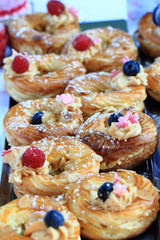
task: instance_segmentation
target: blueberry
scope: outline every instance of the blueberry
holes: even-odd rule
[[[156,8],[153,10],[152,17],[153,22],[158,26],[160,26],[160,4],[158,4]]]
[[[139,63],[133,60],[130,60],[126,62],[123,66],[123,71],[125,74],[125,75],[129,76],[133,76],[138,75],[136,74],[140,72],[140,67]]]
[[[43,111],[39,111],[35,113],[32,119],[31,125],[32,124],[36,124],[34,125],[38,124],[42,124],[42,121]]]
[[[104,203],[107,199],[108,199],[109,195],[113,190],[113,183],[107,182],[104,183],[99,187],[98,192],[98,197],[103,200]]]
[[[64,220],[63,216],[59,211],[55,210],[51,210],[47,212],[44,218],[44,221],[47,227],[49,227],[58,228],[58,227],[63,225],[64,224]]]
[[[111,126],[111,123],[114,122],[118,122],[119,117],[123,117],[124,116],[120,113],[118,112],[114,112],[116,113],[113,113],[109,116],[108,121],[108,125]]]

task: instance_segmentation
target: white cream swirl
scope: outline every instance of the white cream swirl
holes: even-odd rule
[[[125,75],[123,71],[122,71],[112,78],[111,79],[110,84],[110,88],[116,91],[118,91],[125,88],[129,86],[138,86],[140,85],[147,86],[147,75],[144,71],[143,67],[140,64],[140,72],[135,76],[129,76]]]
[[[45,15],[44,20],[44,21],[48,23],[46,25],[45,31],[52,34],[60,27],[64,25],[67,25],[78,21],[77,17],[76,19],[72,14],[70,14],[68,9],[67,9],[63,11],[59,16],[48,14]]]
[[[108,130],[108,134],[111,136],[115,139],[122,140],[126,140],[133,137],[138,136],[141,132],[141,127],[138,121],[138,123],[131,123],[127,126],[124,128],[122,128],[116,127],[116,122],[112,122],[112,123],[109,129]]]
[[[36,64],[35,64],[33,59],[31,58],[29,58],[29,68],[26,72],[22,73],[17,73],[13,70],[11,66],[12,66],[12,63],[15,57],[15,56],[19,55],[23,55],[21,54],[14,55],[13,53],[13,55],[4,59],[4,68],[6,73],[8,77],[8,78],[12,78],[16,77],[19,80],[21,80],[22,76],[23,78],[25,77],[30,81],[32,81],[33,77],[36,75],[40,74],[39,70],[37,69]]]
[[[90,60],[91,60],[92,56],[93,56],[102,49],[102,41],[97,42],[96,44],[94,44],[86,50],[84,51],[78,51],[74,48],[72,42],[70,45],[69,43],[67,54],[70,56],[76,56],[76,58],[77,58],[82,62],[86,62]],[[93,41],[95,40],[93,39],[89,36]]]

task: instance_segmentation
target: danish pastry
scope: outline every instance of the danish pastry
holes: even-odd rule
[[[143,52],[148,56],[152,57],[153,58],[160,56],[160,28],[159,13],[160,5],[159,5],[154,9],[153,13],[151,12],[146,13],[140,20],[138,24],[137,39]]]
[[[160,77],[159,79],[160,73],[160,57],[159,57],[154,60],[154,63],[153,63],[146,68],[145,67],[145,71],[148,75],[147,79],[148,77],[147,93],[155,100],[159,102],[160,102]]]
[[[138,111],[142,111],[144,108],[144,101],[147,95],[146,95],[147,75],[144,71],[142,66],[141,66],[136,62],[131,60],[124,63],[124,66],[131,63],[131,67],[135,68],[134,64],[139,66],[139,68],[134,74],[130,72],[130,65],[128,68],[128,72],[120,71],[122,70],[117,71],[115,70],[111,73],[100,72],[98,73],[92,73],[82,76],[77,77],[69,82],[66,88],[65,93],[69,93],[81,98],[82,106],[82,110],[85,116],[90,116],[95,113],[103,110],[107,110],[109,112],[113,112],[122,109],[127,108],[132,106]]]
[[[13,145],[18,146],[23,145],[27,145],[33,142],[49,136],[53,136],[56,137],[62,135],[73,135],[74,130],[79,127],[79,126],[83,121],[82,113],[80,109],[81,105],[80,99],[76,97],[73,97],[69,94],[56,95],[58,97],[45,99],[47,98],[33,100],[29,100],[25,102],[18,103],[9,109],[4,118],[4,128],[9,145]]]
[[[71,137],[65,137],[51,138],[51,137],[37,142],[33,142],[31,146],[19,147],[18,148],[14,147],[2,153],[4,163],[9,163],[11,169],[11,173],[9,179],[14,185],[14,190],[17,197],[27,194],[34,195],[53,196],[57,196],[61,194],[65,194],[71,185],[79,179],[91,173],[99,173],[100,162],[102,161],[102,157],[96,154],[93,150],[83,143],[79,142],[77,138]]]
[[[27,195],[19,199],[14,200],[0,208],[0,228],[1,240],[53,240],[51,239],[60,240],[78,240],[80,232],[80,226],[78,222],[76,217],[61,203],[65,202],[59,198],[55,199],[47,197],[37,196],[32,197]]]
[[[28,100],[41,98],[48,97],[54,97],[58,94],[60,94],[64,92],[66,86],[69,81],[77,76],[84,75],[86,71],[82,64],[74,57],[60,56],[53,54],[37,55],[29,56],[25,53],[26,54],[17,54],[14,50],[12,57],[5,58],[4,63],[4,67],[5,71],[4,75],[5,83],[5,87],[10,96],[16,101],[19,102]]]
[[[103,170],[115,170],[120,168],[127,169],[132,169],[141,163],[150,158],[155,151],[158,141],[158,137],[157,128],[155,123],[153,119],[149,116],[143,113],[138,113],[127,112],[123,111],[110,114],[106,112],[96,113],[85,121],[75,132],[77,138],[92,148],[95,152],[103,157],[100,168]]]
[[[21,16],[12,19],[9,24],[8,29],[11,45],[11,47],[20,52],[26,52],[29,54],[44,54],[54,52],[59,54],[64,45],[71,36],[76,33],[80,33],[77,14],[73,7],[68,7],[63,4],[59,1],[49,1],[52,2],[56,2],[57,6],[48,6],[48,13],[34,13]],[[48,2],[47,6],[53,4]]]
[[[73,36],[71,38],[65,45],[61,53],[70,56],[75,56],[83,63],[86,68],[88,72],[95,72],[102,71],[111,72],[111,70],[116,69],[116,70],[121,69],[122,65],[121,59],[127,55],[130,59],[137,60],[138,51],[130,35],[118,29],[117,29],[110,26],[102,28],[90,29],[83,32],[79,35]]]
[[[81,235],[89,239],[100,240],[115,239],[119,240],[132,238],[140,234],[146,230],[156,218],[159,207],[159,195],[157,190],[150,181],[150,180],[132,171],[119,170],[118,174],[114,172],[104,173],[96,175],[91,175],[82,179],[72,186],[67,193],[66,197],[66,201],[68,209],[77,216],[81,226]]]

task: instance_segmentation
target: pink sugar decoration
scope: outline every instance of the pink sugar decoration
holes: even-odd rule
[[[57,95],[57,99],[62,100],[64,104],[70,104],[74,102],[76,100],[71,96],[72,95],[68,93],[66,94]]]
[[[102,41],[101,38],[97,38],[93,39],[93,44],[96,45]]]
[[[128,61],[129,61],[129,57],[128,56],[124,56],[126,57],[122,58],[122,62],[125,63]]]
[[[23,52],[24,56],[29,60],[30,60],[30,58],[27,52]]]
[[[71,15],[76,18],[78,18],[78,13],[79,11],[72,6],[68,9],[68,10]]]
[[[3,150],[1,153],[1,156],[5,156],[7,153],[12,152],[12,149],[11,148],[7,150]]]
[[[131,115],[133,114],[130,112],[129,112],[123,117],[121,117],[117,120],[120,121],[116,123],[116,127],[124,128],[130,125],[131,124],[136,123],[136,124],[138,123],[137,119],[139,118],[138,114]]]
[[[18,53],[15,49],[10,50],[12,51],[12,55],[16,56]]]
[[[114,173],[115,181],[112,183],[114,184],[120,181],[120,179],[117,173]]]
[[[127,190],[127,186],[125,185],[116,184],[115,183],[113,192],[119,199],[119,196],[120,198],[123,193],[127,193],[128,191]]]
[[[110,76],[110,78],[113,78],[114,77],[122,71],[120,70],[116,71],[118,70],[112,70]]]

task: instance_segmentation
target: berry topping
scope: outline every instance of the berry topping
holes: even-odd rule
[[[99,187],[98,192],[98,197],[103,200],[104,203],[107,199],[108,199],[109,195],[113,190],[113,183],[107,182],[104,183]]]
[[[124,115],[120,114],[122,113],[116,112],[114,113],[113,113],[109,116],[108,121],[108,125],[111,126],[111,123],[114,122],[118,122],[118,119]]]
[[[93,41],[86,35],[85,34],[81,34],[75,38],[73,42],[73,47],[78,51],[84,51],[88,49],[93,45]]]
[[[54,15],[58,16],[63,12],[65,8],[64,4],[59,1],[53,0],[52,0],[48,2],[47,5],[48,12],[52,15]]]
[[[44,221],[47,227],[49,227],[58,228],[58,227],[63,225],[64,224],[64,220],[63,216],[59,211],[55,210],[51,210],[47,212],[44,218]]]
[[[152,17],[154,23],[158,26],[160,26],[160,4],[158,4],[156,8],[153,10]]]
[[[44,113],[42,112],[44,111],[39,111],[35,113],[32,119],[32,120],[31,124],[38,125],[38,124],[42,124],[42,117]]]
[[[0,23],[0,40],[2,40],[5,34],[6,29],[4,24],[2,23]]]
[[[25,56],[21,55],[17,55],[17,57],[16,55],[13,61],[12,60],[12,64],[11,66],[12,70],[19,74],[23,73],[27,71],[28,71],[29,67],[29,61]]]
[[[24,166],[32,168],[38,168],[42,167],[45,161],[45,155],[43,151],[38,148],[34,146],[32,146],[28,148],[24,153],[22,157],[22,162]]]
[[[130,60],[126,62],[123,66],[123,72],[126,74],[124,75],[131,76],[136,76],[140,71],[140,67],[139,63],[133,60]]]

